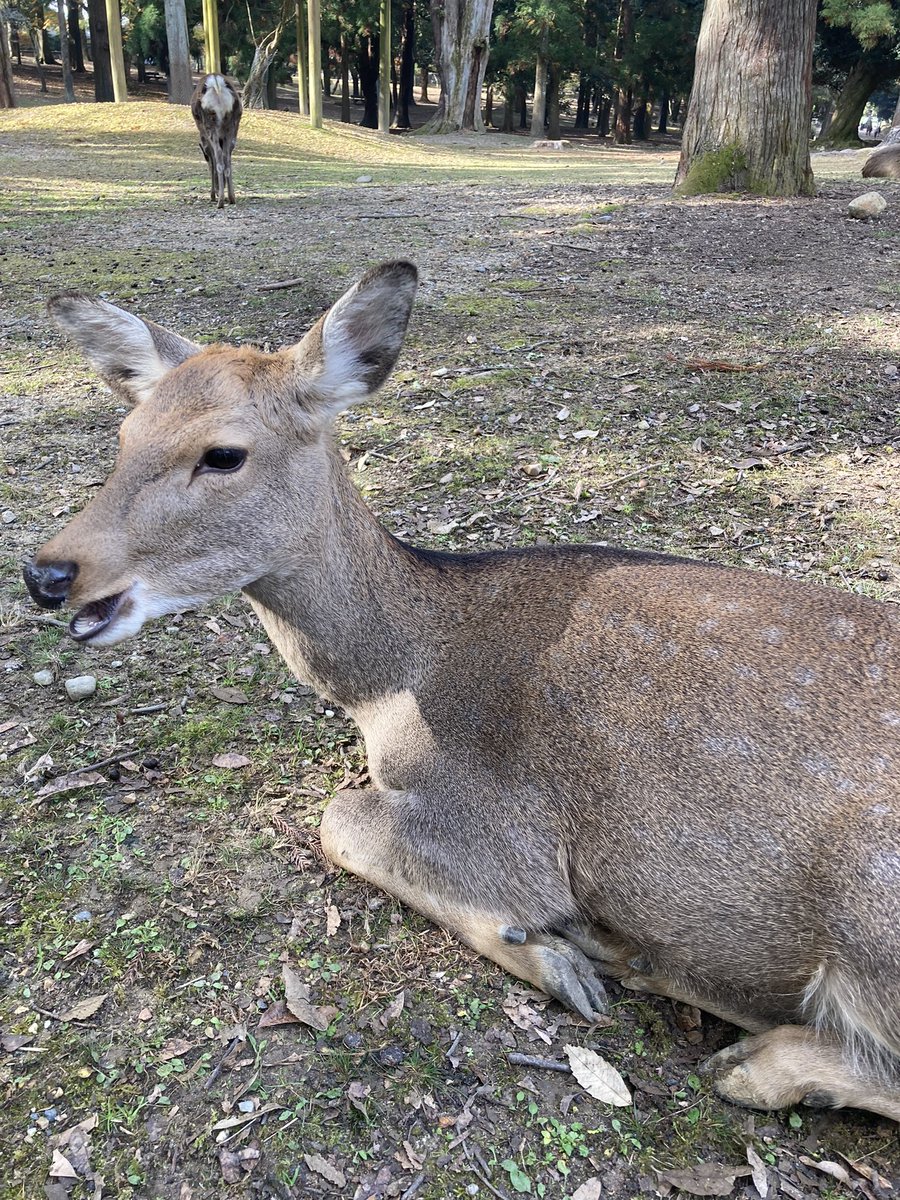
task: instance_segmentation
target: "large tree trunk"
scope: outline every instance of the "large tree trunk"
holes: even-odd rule
[[[276,28],[260,40],[256,47],[250,70],[242,94],[243,105],[245,109],[267,109],[271,107],[268,85],[269,72],[277,51],[278,44],[284,28],[284,21],[280,21]]]
[[[377,90],[379,57],[377,36],[363,35],[358,60],[360,84],[363,96],[363,115],[359,125],[364,128],[378,129],[378,99]]]
[[[80,0],[69,0],[68,9],[68,31],[71,49],[72,70],[76,73],[85,73],[85,68],[82,36],[80,22]]]
[[[443,5],[435,5],[432,11],[435,39],[435,53],[441,84],[441,93],[436,113],[423,129],[423,133],[441,133],[469,130],[483,131],[481,108],[481,92],[487,64],[493,0],[443,0]]]
[[[169,57],[168,82],[168,99],[170,103],[183,104],[190,104],[193,89],[193,85],[190,65],[188,27],[184,0],[165,0],[165,20]]]
[[[0,20],[0,109],[16,108],[16,98],[14,89],[10,49],[8,44],[6,24],[5,20]]]
[[[547,103],[547,138],[554,140],[559,140],[561,136],[560,119],[560,110],[561,74],[559,68],[556,64],[550,63],[548,70]]]
[[[413,96],[415,63],[415,7],[414,0],[404,0],[401,28],[400,61],[400,71],[398,101],[395,112],[394,127],[406,130],[411,127],[409,109],[414,100]]]
[[[547,80],[548,80],[549,26],[543,25],[536,61],[535,80],[532,104],[532,116],[530,133],[532,138],[541,139],[545,138]]]
[[[868,99],[879,86],[891,79],[896,63],[886,65],[882,57],[872,59],[864,53],[853,65],[835,102],[828,126],[819,139],[822,144],[839,147],[857,147],[862,144],[858,135],[859,122]]]
[[[681,155],[675,185],[684,194],[749,190],[764,195],[813,195],[814,185],[809,153],[809,136],[812,101],[812,62],[817,0],[707,0],[697,46],[695,76],[684,127]]]

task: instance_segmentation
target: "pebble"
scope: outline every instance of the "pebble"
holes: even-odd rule
[[[368,175],[362,175],[356,178],[356,183],[368,183],[372,182],[372,176]]]
[[[95,693],[97,686],[97,681],[95,677],[91,675],[82,675],[65,680],[65,689],[69,698],[74,701],[87,698]]]
[[[2,516],[2,522],[8,525],[14,523],[16,519],[15,513],[11,510],[8,509],[3,511]]]
[[[48,669],[44,669],[36,672],[32,676],[34,683],[41,687],[48,687],[52,685],[54,681],[54,676],[52,671]]]
[[[254,1099],[248,1099],[239,1102],[237,1106],[238,1110],[243,1113],[251,1113],[255,1111],[256,1105]]]
[[[385,1067],[392,1068],[400,1065],[403,1061],[405,1056],[403,1050],[397,1046],[388,1046],[379,1052],[378,1056],[378,1060],[381,1065]]]
[[[342,1040],[344,1047],[350,1050],[356,1050],[362,1045],[362,1035],[357,1032],[350,1032],[345,1034]]]
[[[91,911],[87,910],[81,910],[73,915],[73,920],[77,922],[86,922],[92,920],[93,915]]]

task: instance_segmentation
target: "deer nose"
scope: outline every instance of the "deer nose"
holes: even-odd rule
[[[78,565],[73,562],[52,562],[43,566],[33,561],[24,566],[23,571],[24,581],[33,600],[41,607],[50,609],[62,606],[67,600],[71,586],[78,573]]]

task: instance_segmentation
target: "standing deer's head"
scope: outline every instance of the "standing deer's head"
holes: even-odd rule
[[[62,295],[49,302],[52,317],[78,344],[101,375],[133,406],[120,429],[120,450],[114,471],[97,496],[23,568],[31,596],[41,607],[78,606],[68,630],[77,641],[107,646],[135,634],[148,619],[194,606],[279,572],[312,569],[326,537],[331,447],[328,431],[334,414],[375,391],[385,381],[399,354],[413,301],[418,274],[411,263],[396,260],[372,269],[330,309],[298,344],[271,354],[220,345],[204,348],[115,306],[81,295]]]

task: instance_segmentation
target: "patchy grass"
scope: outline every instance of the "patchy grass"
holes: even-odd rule
[[[314,829],[334,788],[364,778],[364,753],[347,719],[291,679],[240,599],[149,627],[134,643],[86,652],[24,602],[17,564],[89,499],[111,465],[120,408],[47,323],[44,300],[65,287],[104,294],[195,338],[288,343],[371,261],[400,254],[417,258],[425,281],[401,368],[376,402],[343,418],[338,433],[356,482],[392,531],[424,543],[466,549],[562,540],[613,541],[690,553],[898,599],[900,534],[895,209],[871,227],[844,218],[861,155],[816,155],[819,200],[673,199],[674,152],[584,148],[542,157],[517,138],[381,138],[335,124],[315,134],[289,114],[246,114],[236,165],[239,205],[219,214],[205,201],[205,173],[188,113],[162,104],[51,106],[5,114],[0,136],[3,308],[0,318],[3,550],[0,604],[0,754],[0,907],[5,936],[0,1021],[14,1048],[0,1060],[0,1200],[43,1195],[55,1133],[94,1117],[89,1162],[115,1197],[216,1200],[223,1194],[220,1149],[261,1151],[236,1195],[403,1194],[423,1172],[419,1200],[530,1186],[532,1195],[567,1197],[594,1175],[612,1200],[652,1191],[656,1169],[705,1161],[741,1163],[750,1140],[777,1179],[804,1195],[850,1194],[799,1160],[847,1154],[897,1178],[897,1128],[861,1114],[748,1115],[719,1103],[697,1069],[701,1059],[737,1035],[714,1018],[614,989],[614,1027],[593,1032],[411,914],[321,862]],[[565,1042],[596,1047],[629,1078],[635,1105],[617,1113],[588,1098],[570,1076],[510,1065],[510,1050],[558,1058]],[[329,1017],[327,1030],[258,1023],[280,998],[284,962],[297,970]],[[40,797],[46,779],[106,761],[91,785]],[[62,681],[88,671],[99,679],[92,699],[68,702]],[[311,1169],[305,1155],[322,1155],[347,1178],[344,1191]],[[94,1015],[78,1020],[71,1006],[89,996],[105,997]],[[261,294],[258,283],[301,276],[307,284]],[[250,760],[240,769],[214,765],[228,751]],[[213,690],[239,688],[247,702],[225,703]],[[402,991],[403,1011],[383,1016]],[[248,1126],[213,1127],[241,1115]]]

